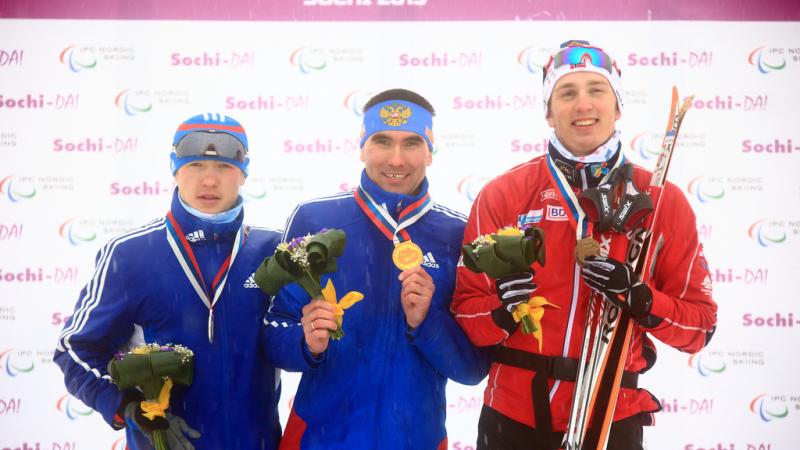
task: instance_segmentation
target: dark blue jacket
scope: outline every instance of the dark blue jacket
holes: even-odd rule
[[[264,257],[273,253],[280,237],[277,231],[246,227],[244,245],[235,259],[222,293],[214,308],[214,342],[208,343],[208,309],[190,284],[168,242],[165,219],[161,218],[109,241],[98,253],[94,275],[81,293],[73,315],[62,332],[54,358],[64,373],[68,391],[87,405],[98,411],[110,425],[121,400],[120,391],[110,382],[106,367],[115,352],[126,347],[131,340],[149,343],[185,345],[194,352],[194,380],[190,387],[174,386],[169,411],[183,418],[202,434],[194,443],[196,449],[276,449],[281,435],[277,411],[278,390],[275,369],[261,346],[262,322],[269,300],[257,287],[252,278],[253,272]],[[197,218],[186,211],[177,199],[177,190],[170,209],[193,249],[208,284],[232,248],[235,235],[242,222],[243,214],[231,223],[215,224]],[[130,449],[150,448],[141,433],[128,429],[127,444]]]
[[[406,230],[425,255],[423,265],[435,282],[435,292],[426,319],[413,332],[409,332],[400,300],[401,284],[398,278],[400,272],[392,262],[393,243],[377,229],[356,203],[353,192],[305,202],[298,206],[288,220],[284,240],[329,228],[344,229],[347,239],[343,256],[338,259],[338,271],[331,276],[339,297],[352,290],[359,291],[366,297],[344,312],[344,338],[331,342],[319,361],[310,355],[300,326],[301,310],[310,297],[295,284],[288,285],[274,298],[265,322],[267,349],[278,367],[291,371],[303,371],[285,433],[282,449],[356,449],[433,450],[446,447],[445,415],[446,411],[445,385],[448,379],[471,385],[479,383],[488,372],[486,355],[473,347],[455,321],[449,310],[465,220],[461,214],[437,205]],[[379,203],[388,204],[395,219],[399,210],[419,199],[428,190],[426,179],[419,194],[413,197],[385,192],[363,174],[361,184]]]

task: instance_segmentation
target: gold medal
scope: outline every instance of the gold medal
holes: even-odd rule
[[[392,254],[392,259],[396,267],[402,271],[418,266],[423,262],[423,253],[419,246],[418,246],[409,240],[398,244],[395,247]]]
[[[575,254],[576,260],[579,265],[583,266],[586,257],[591,256],[595,256],[600,255],[600,247],[599,243],[592,238],[588,237],[582,239],[577,242],[575,250]]]

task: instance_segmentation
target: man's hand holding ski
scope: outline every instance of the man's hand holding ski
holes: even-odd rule
[[[583,280],[589,287],[605,296],[608,300],[629,313],[636,320],[644,318],[649,314],[652,304],[652,293],[649,287],[641,282],[639,277],[631,266],[611,258],[600,256],[588,256],[585,261],[582,271]]]

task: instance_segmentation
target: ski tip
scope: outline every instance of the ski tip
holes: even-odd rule
[[[690,95],[684,99],[682,107],[683,111],[688,109],[692,106],[695,95]]]

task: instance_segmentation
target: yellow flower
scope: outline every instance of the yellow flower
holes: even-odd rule
[[[328,279],[325,288],[322,289],[323,298],[329,303],[333,305],[335,310],[334,314],[338,329],[331,331],[331,338],[339,340],[344,335],[342,328],[344,311],[363,299],[364,295],[357,291],[351,291],[346,294],[337,302],[337,296],[336,291],[331,279]]]
[[[525,321],[529,321],[533,324],[531,332],[538,341],[540,353],[542,350],[542,331],[541,320],[545,312],[544,308],[548,306],[558,308],[558,306],[548,302],[543,296],[535,296],[530,298],[528,302],[518,305],[514,310],[512,314],[516,322]]]
[[[524,232],[518,228],[511,226],[507,226],[509,227],[504,227],[498,230],[496,234],[496,235],[507,236],[523,236]]]
[[[165,417],[165,411],[169,408],[170,392],[173,385],[172,379],[167,376],[160,392],[157,400],[148,401],[146,400],[141,402],[140,406],[143,412],[143,415],[152,421],[157,417]]]

